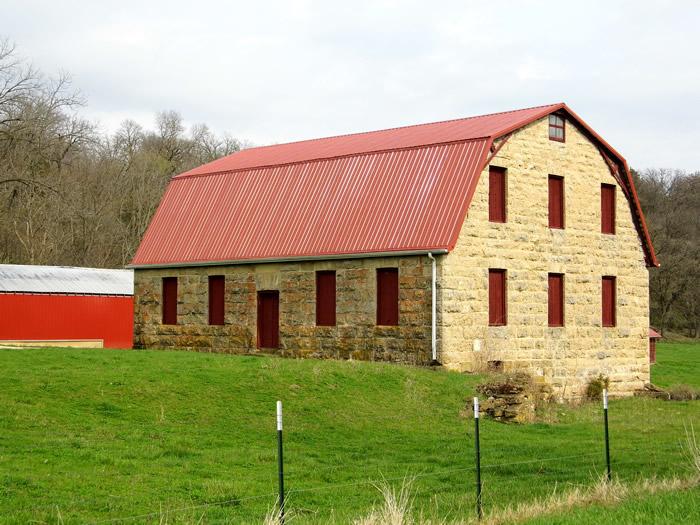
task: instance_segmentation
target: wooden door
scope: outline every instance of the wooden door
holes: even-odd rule
[[[260,291],[258,294],[257,330],[258,348],[279,348],[279,291]]]

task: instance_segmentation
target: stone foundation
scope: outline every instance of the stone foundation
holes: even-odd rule
[[[140,269],[135,271],[135,344],[137,348],[178,348],[229,353],[257,353],[257,291],[278,289],[280,297],[280,348],[272,351],[283,356],[372,360],[378,360],[420,365],[429,364],[431,356],[431,265],[427,257],[407,257],[375,258],[318,262],[276,263],[169,269]],[[395,267],[399,269],[399,326],[376,326],[376,268]],[[337,326],[315,326],[315,274],[316,270],[336,270]],[[208,275],[225,275],[225,325],[211,327],[208,322]],[[162,277],[178,277],[178,325],[161,325]]]

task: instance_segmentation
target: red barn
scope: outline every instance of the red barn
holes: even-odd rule
[[[0,265],[0,345],[83,346],[114,348],[131,348],[133,340],[133,271],[124,270],[21,265]]]

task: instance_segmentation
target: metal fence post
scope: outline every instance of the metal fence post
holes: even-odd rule
[[[478,397],[474,397],[473,400],[474,411],[475,431],[476,476],[476,489],[477,493],[476,504],[477,516],[479,520],[483,518],[482,497],[481,472],[480,467],[480,448],[479,425],[479,402]]]
[[[285,519],[284,484],[283,461],[283,441],[282,434],[283,430],[282,409],[282,402],[278,400],[277,403],[277,426],[278,448],[278,468],[279,490],[279,512],[280,524],[284,525]]]
[[[607,475],[607,480],[611,481],[612,478],[611,473],[610,450],[609,443],[609,435],[608,412],[608,394],[607,389],[603,389],[603,400],[604,422],[605,448],[606,457]]]

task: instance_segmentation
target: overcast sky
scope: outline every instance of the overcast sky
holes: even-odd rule
[[[0,34],[16,42],[19,52],[47,74],[67,71],[89,102],[84,114],[111,132],[127,117],[151,128],[156,110],[176,109],[188,123],[207,123],[211,128],[260,145],[448,119],[564,101],[601,134],[637,168],[660,167],[700,170],[700,1],[487,1],[291,1],[287,2],[233,1],[62,1],[1,0]]]

